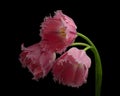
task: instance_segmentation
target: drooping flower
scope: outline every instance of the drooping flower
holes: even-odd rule
[[[71,18],[64,14],[63,14],[61,10],[57,10],[59,11],[56,11],[54,16],[53,17],[49,16],[51,17],[47,17],[43,20],[45,21],[41,24],[40,36],[42,37],[42,40],[47,41],[48,44],[50,49],[53,50],[58,53],[63,53],[61,52],[65,51],[66,48],[73,43],[77,35],[75,34],[77,34],[76,29],[77,28],[74,22]]]
[[[54,77],[55,82],[56,81],[59,81],[59,83],[63,83],[61,84],[66,85],[74,87],[78,87],[85,83],[87,81],[88,71],[91,65],[91,59],[89,58],[84,50],[80,50],[74,47],[70,49],[66,52],[60,57],[56,60],[53,66],[52,72]]]
[[[53,65],[53,61],[54,62],[56,57],[55,53],[50,50],[46,47],[47,45],[45,43],[41,42],[36,44],[35,44],[26,48],[22,45],[22,51],[20,55],[20,58],[19,59],[22,64],[22,65],[24,68],[27,67],[31,73],[32,73],[34,77],[32,78],[35,80],[39,80],[37,79],[42,78],[46,76],[51,69]]]

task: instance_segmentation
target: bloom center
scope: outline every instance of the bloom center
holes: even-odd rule
[[[65,34],[66,29],[67,28],[63,27],[59,29],[59,32],[60,36],[65,38],[66,36],[66,32]]]

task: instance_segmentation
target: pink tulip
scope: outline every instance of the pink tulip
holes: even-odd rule
[[[53,65],[53,63],[55,59],[55,53],[48,49],[47,48],[45,44],[41,42],[42,43],[38,43],[31,46],[27,48],[25,48],[22,44],[22,49],[23,51],[21,52],[19,60],[21,61],[22,65],[25,69],[26,66],[33,75],[34,76],[33,79],[37,80],[42,77],[42,78],[46,76],[52,67]]]
[[[86,83],[87,79],[86,81],[88,74],[88,69],[90,68],[91,64],[91,59],[89,58],[84,50],[80,50],[74,47],[72,48],[66,52],[60,57],[56,60],[53,66],[53,70],[52,71],[54,78],[55,81],[59,81],[59,83],[63,83],[61,84],[66,85],[74,87],[78,87],[85,83]]]
[[[42,37],[42,40],[46,41],[48,43],[50,50],[53,50],[58,53],[61,53],[66,50],[67,47],[71,45],[74,41],[77,35],[75,34],[77,34],[76,29],[77,28],[73,20],[69,17],[64,14],[63,14],[61,10],[58,10],[53,17],[49,16],[51,17],[47,17],[43,20],[45,21],[41,24],[40,36]]]

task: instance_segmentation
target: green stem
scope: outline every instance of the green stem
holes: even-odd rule
[[[72,46],[76,46],[76,45],[80,46],[84,46],[88,47],[89,45],[85,43],[82,43],[76,42],[71,45]]]
[[[96,66],[95,67],[95,73],[96,71],[95,76],[95,96],[100,96],[101,91],[102,77],[102,68],[100,56],[97,49],[90,39],[84,35],[80,33],[77,33],[77,35],[85,39],[93,48],[91,48],[91,50],[94,54]]]
[[[87,51],[87,50],[92,48],[93,47],[89,46],[83,49],[86,51]]]
[[[91,48],[93,47],[85,43],[74,42],[76,43],[74,43],[70,46],[87,46],[83,49],[86,51]]]

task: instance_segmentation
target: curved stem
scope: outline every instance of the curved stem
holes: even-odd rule
[[[85,39],[93,48],[91,48],[91,50],[94,54],[96,66],[95,67],[95,73],[96,71],[95,76],[95,96],[100,96],[101,91],[102,77],[102,68],[100,56],[97,49],[90,39],[84,35],[80,33],[77,33],[77,35]]]
[[[74,43],[70,46],[87,46],[83,49],[86,51],[91,48],[93,47],[85,43],[74,42],[76,43]]]
[[[77,35],[81,37],[87,41],[90,45],[94,45],[90,39],[84,35],[80,33],[77,33]]]
[[[77,46],[75,45],[84,46],[88,47],[89,45],[85,43],[82,43],[76,42],[71,45],[72,46]]]
[[[87,51],[87,50],[92,48],[93,47],[89,46],[83,49],[86,51]]]

